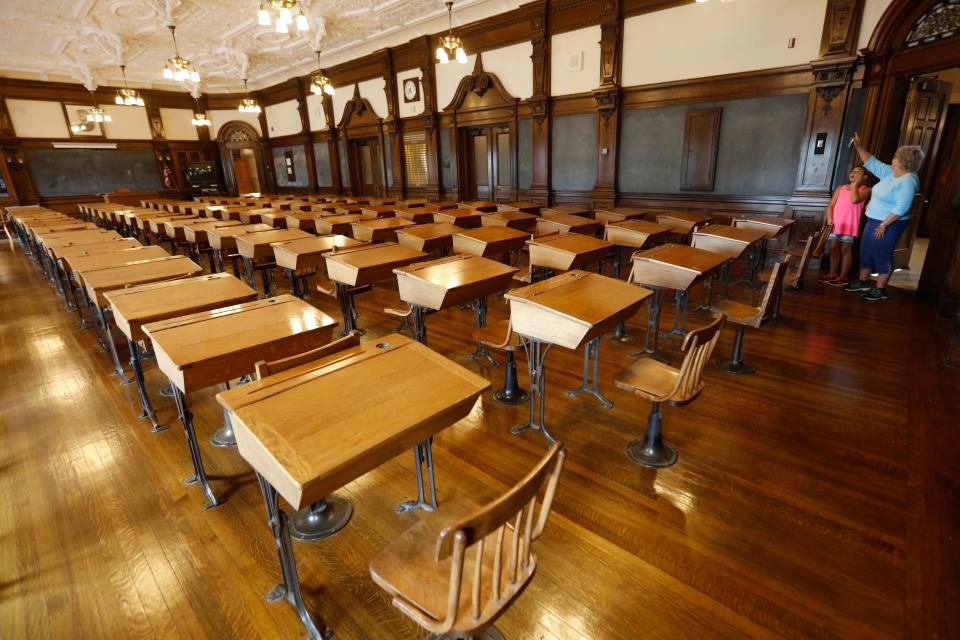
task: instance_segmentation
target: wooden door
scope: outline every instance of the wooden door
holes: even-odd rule
[[[513,153],[510,132],[507,126],[491,127],[490,138],[491,145],[492,173],[494,180],[492,201],[503,202],[515,200],[513,193],[515,189],[514,180]]]
[[[933,172],[926,169],[935,162],[946,117],[946,112],[951,91],[951,83],[937,80],[919,79],[911,83],[907,96],[906,103],[898,146],[907,145],[917,145],[923,149],[926,160],[919,172],[920,182],[920,189],[910,213],[911,222],[907,230],[901,237],[894,251],[893,265],[895,269],[908,267],[914,240],[919,231],[922,235],[928,235],[926,212]]]
[[[239,194],[253,193],[258,190],[255,186],[253,177],[251,175],[249,161],[244,156],[241,150],[235,150],[232,154],[234,175],[236,182],[236,187]]]
[[[509,127],[505,126],[469,128],[466,133],[467,175],[468,180],[467,199],[498,201],[509,201],[514,199],[514,148]]]
[[[489,130],[485,128],[468,129],[468,160],[470,184],[469,198],[479,200],[489,200],[493,197],[492,180],[493,168],[492,164],[490,138]]]
[[[357,179],[355,189],[356,195],[369,196],[381,196],[385,194],[382,175],[380,170],[381,164],[381,150],[379,138],[365,138],[353,141],[352,148],[354,152],[354,158]]]

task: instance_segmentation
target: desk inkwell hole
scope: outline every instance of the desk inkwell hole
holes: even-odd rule
[[[374,345],[379,349],[385,349],[389,347],[390,346],[388,342],[381,342]]]

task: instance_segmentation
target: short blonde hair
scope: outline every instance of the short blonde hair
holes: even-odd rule
[[[914,145],[906,145],[898,148],[893,157],[899,160],[905,171],[912,173],[916,173],[922,164],[925,156],[924,152],[921,147]]]

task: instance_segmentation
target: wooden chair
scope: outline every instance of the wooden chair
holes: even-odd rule
[[[379,553],[369,564],[372,579],[391,596],[393,605],[436,637],[451,638],[501,637],[491,626],[530,582],[538,561],[531,547],[545,529],[565,456],[562,446],[557,442],[526,477],[499,498],[480,506],[462,496],[446,502],[442,509],[428,515]],[[544,492],[540,511],[536,514],[536,503],[542,488]]]
[[[352,507],[348,501],[336,495],[330,495],[297,512],[290,521],[290,531],[293,538],[304,541],[317,540],[329,537],[341,529],[348,523],[352,513]],[[308,351],[275,361],[258,361],[255,366],[255,379],[257,380],[360,345],[360,332],[353,331],[342,338]]]
[[[661,403],[665,402],[674,406],[687,403],[697,397],[703,388],[702,377],[704,369],[717,343],[724,320],[723,315],[718,315],[708,326],[688,332],[681,347],[685,355],[679,370],[652,358],[642,358],[616,376],[614,383],[619,388],[650,400],[653,404],[647,423],[647,430],[644,438],[631,441],[626,448],[628,457],[639,465],[650,468],[661,468],[673,465],[678,457],[676,451],[662,440],[662,424]]]
[[[512,331],[512,325],[508,319],[482,327],[473,331],[473,337],[489,348],[503,350],[506,354],[505,378],[503,388],[493,392],[494,401],[507,405],[517,405],[526,402],[528,398],[528,392],[519,386],[515,356],[515,351],[522,348],[522,340],[520,336]]]
[[[749,374],[756,372],[756,367],[742,361],[742,345],[744,329],[747,325],[757,329],[772,318],[777,305],[777,299],[782,288],[787,269],[788,258],[784,257],[774,265],[771,277],[768,282],[760,306],[756,307],[731,300],[725,300],[717,302],[711,307],[714,312],[725,315],[729,321],[737,325],[734,340],[733,351],[730,359],[717,361],[717,367],[730,373]]]

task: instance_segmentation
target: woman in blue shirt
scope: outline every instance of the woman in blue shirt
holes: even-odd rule
[[[852,292],[867,292],[863,299],[870,301],[878,301],[887,299],[886,286],[892,271],[893,252],[898,239],[908,225],[908,214],[919,185],[917,173],[925,155],[919,146],[902,146],[897,149],[890,166],[881,162],[862,146],[859,135],[854,133],[853,143],[866,170],[873,174],[879,181],[872,189],[871,198],[865,212],[867,223],[861,238],[859,279],[844,290]],[[868,278],[872,272],[878,273],[876,287],[871,287]]]

